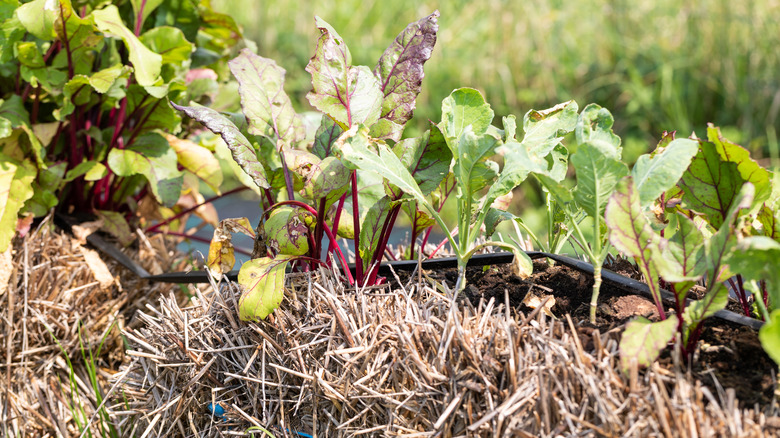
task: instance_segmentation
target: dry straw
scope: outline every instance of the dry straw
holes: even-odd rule
[[[104,262],[96,252],[86,246],[84,241],[54,229],[48,219],[23,239],[15,239],[13,246],[0,256],[0,320],[3,336],[0,342],[0,437],[68,437],[81,435],[91,418],[89,431],[94,436],[111,436],[111,416],[95,415],[101,400],[109,390],[108,382],[123,361],[125,348],[121,330],[137,309],[156,301],[159,294],[179,287],[142,281],[111,261]],[[148,270],[156,273],[182,267],[174,245],[157,235],[148,239],[139,233],[137,246],[127,252]],[[87,226],[74,230],[83,237],[95,228]],[[124,436],[118,429],[114,436]]]
[[[414,274],[409,282],[393,288],[350,289],[326,271],[290,276],[283,305],[266,321],[245,324],[236,318],[236,306],[240,291],[235,284],[212,285],[219,293],[200,294],[190,306],[182,308],[173,294],[159,299],[159,304],[139,312],[140,326],[125,330],[130,346],[129,359],[120,376],[121,397],[116,398],[111,408],[126,436],[237,436],[255,434],[290,437],[373,436],[517,436],[521,437],[594,436],[678,437],[757,436],[773,432],[775,406],[745,410],[738,406],[732,390],[711,391],[681,371],[668,371],[658,366],[626,377],[616,370],[618,332],[591,332],[587,352],[571,320],[549,320],[541,311],[523,316],[499,301],[481,302],[475,306],[464,299],[454,299],[447,287]]]

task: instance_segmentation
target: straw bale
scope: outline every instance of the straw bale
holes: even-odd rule
[[[79,423],[86,424],[108,391],[108,381],[124,360],[124,342],[120,333],[137,309],[155,301],[156,295],[179,287],[142,281],[112,260],[107,260],[75,238],[54,228],[47,217],[40,226],[22,239],[14,239],[13,245],[0,259],[0,322],[4,335],[0,347],[0,436],[38,437],[45,436],[80,436]],[[162,266],[179,268],[181,255],[175,251],[175,245],[159,236],[150,239],[140,236],[141,246],[126,251],[148,269]],[[107,426],[109,419],[92,423],[91,432],[104,436],[100,429]],[[84,363],[95,364],[94,372],[90,373]]]
[[[550,437],[565,436],[613,436],[660,437],[761,436],[777,407],[751,408],[739,407],[731,390],[712,392],[678,368],[671,372],[659,367],[625,376],[616,371],[618,360],[618,331],[603,333],[593,330],[587,351],[571,320],[552,320],[539,311],[524,316],[493,300],[475,306],[463,299],[454,299],[448,287],[414,275],[409,283],[393,288],[350,289],[326,271],[288,276],[283,305],[265,321],[250,323],[238,321],[236,307],[241,288],[233,283],[212,284],[213,289],[182,309],[174,297],[164,297],[140,313],[141,326],[124,329],[131,349],[119,383],[123,395],[111,406],[127,436],[235,436],[266,432],[278,436],[354,437],[359,436],[490,436]]]

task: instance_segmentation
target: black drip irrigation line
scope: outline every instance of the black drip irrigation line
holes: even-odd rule
[[[205,271],[176,272],[152,275],[115,247],[93,232],[86,239],[90,244],[119,263],[139,277],[148,281],[188,284],[209,282],[209,274]],[[379,275],[388,276],[401,271],[410,272],[420,267],[426,270],[437,270],[457,268],[457,257],[447,257],[420,261],[412,260],[394,261],[383,263],[379,266]],[[602,269],[602,279],[609,284],[630,293],[640,294],[653,300],[649,287],[644,283],[621,275],[606,269]],[[590,263],[567,256],[536,251],[525,251],[531,259],[548,258],[577,271],[593,275],[594,269]],[[513,262],[514,255],[508,252],[473,255],[467,266],[472,267],[506,264]],[[758,330],[765,322],[724,309],[715,312],[714,317]],[[68,232],[72,232],[72,226],[78,223],[76,219],[55,213],[54,221],[56,225]],[[662,300],[669,305],[675,304],[675,296],[672,292],[661,289]],[[237,281],[238,270],[233,270],[224,275],[231,281]],[[355,268],[354,264],[349,264],[350,269],[354,274]]]

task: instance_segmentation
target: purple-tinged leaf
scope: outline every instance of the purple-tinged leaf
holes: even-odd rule
[[[309,253],[309,247],[308,238],[309,230],[305,220],[307,214],[293,207],[284,206],[279,208],[274,209],[264,225],[264,229],[267,237],[266,245],[278,254],[287,255],[303,255]]]
[[[398,35],[393,43],[386,49],[374,70],[374,74],[379,78],[384,99],[382,105],[380,118],[394,123],[402,128],[405,123],[411,119],[415,104],[416,97],[420,93],[424,72],[423,67],[425,63],[431,56],[437,37],[439,12],[435,11],[430,15],[410,24]],[[402,131],[396,131],[387,136],[397,141],[400,137]]]
[[[627,324],[620,343],[620,367],[624,373],[629,374],[633,362],[638,367],[646,367],[652,364],[673,338],[677,327],[678,321],[676,316],[672,315],[666,320],[654,323],[641,317]]]
[[[323,115],[321,123],[315,135],[314,143],[312,149],[312,153],[321,159],[323,159],[331,155],[332,147],[335,142],[344,131],[342,128],[327,115]]]
[[[654,232],[643,213],[639,200],[639,194],[634,184],[633,178],[629,176],[622,179],[617,185],[607,204],[605,212],[605,219],[609,232],[609,240],[616,249],[625,255],[635,258],[638,267],[644,276],[653,297],[657,305],[661,305],[660,289],[658,283],[658,264],[665,261],[661,252],[665,243],[661,237]]]
[[[105,231],[117,238],[121,245],[125,247],[129,246],[135,239],[136,235],[130,230],[130,227],[123,214],[117,212],[111,211],[95,210],[99,217],[103,222],[101,230]]]
[[[390,209],[390,198],[386,196],[381,198],[375,203],[371,205],[361,219],[359,244],[361,248],[359,252],[364,264],[365,269],[367,270],[372,257],[378,246],[383,226]]]
[[[313,90],[307,94],[307,98],[312,105],[338,122],[344,127],[350,127],[359,124],[371,125],[379,119],[383,96],[379,82],[366,66],[351,66],[351,55],[342,38],[321,18],[315,17],[316,25],[321,33],[313,56],[305,69],[311,74]]]
[[[190,117],[199,121],[211,131],[221,136],[231,151],[233,157],[245,173],[249,175],[257,186],[261,188],[271,188],[266,178],[265,170],[263,166],[257,158],[257,154],[253,146],[249,141],[229,119],[218,112],[212,109],[195,104],[189,107],[179,105],[172,103],[173,107],[180,111],[182,111]]]
[[[687,292],[702,276],[706,269],[706,262],[704,250],[704,235],[695,222],[679,212],[676,216],[678,224],[677,232],[669,240],[667,246],[662,249],[663,257],[667,263],[659,264],[660,275],[664,280],[671,283],[675,293],[683,298]]]
[[[285,271],[288,264],[298,256],[278,256],[273,259],[265,257],[250,260],[242,265],[238,275],[238,282],[245,288],[239,300],[239,318],[244,321],[256,321],[260,319],[264,319],[279,307],[284,297],[284,287]]]
[[[272,139],[277,138],[290,145],[305,138],[305,132],[301,118],[295,113],[290,100],[283,88],[285,75],[285,70],[277,65],[275,61],[256,55],[247,49],[243,49],[238,57],[228,62],[231,71],[239,83],[239,94],[241,98],[241,106],[249,124],[249,132],[254,135],[262,135]]]
[[[686,207],[697,212],[702,213],[713,228],[718,229],[724,223],[725,217],[742,184],[743,180],[735,163],[722,160],[714,143],[707,142],[701,142],[698,153],[693,159],[688,169],[683,175],[678,185],[684,191],[682,199]]]

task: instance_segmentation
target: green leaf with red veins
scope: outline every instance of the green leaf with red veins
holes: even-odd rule
[[[312,105],[338,122],[344,127],[350,127],[358,124],[371,125],[379,119],[383,97],[379,82],[366,66],[351,66],[351,56],[347,47],[342,38],[322,18],[316,17],[315,22],[321,33],[313,56],[305,69],[311,74],[313,90],[307,94],[307,98]]]
[[[323,115],[320,125],[316,132],[314,142],[311,152],[321,159],[323,159],[331,155],[333,145],[339,137],[344,131],[336,122],[327,115]]]
[[[687,292],[702,276],[706,269],[706,262],[704,250],[704,236],[702,232],[691,219],[682,214],[677,213],[676,217],[678,224],[677,232],[669,239],[668,244],[662,250],[663,258],[667,263],[658,264],[660,276],[666,281],[671,283],[675,293],[683,299]]]
[[[380,88],[384,97],[382,104],[380,119],[392,122],[392,127],[381,138],[390,138],[396,141],[400,139],[404,124],[412,118],[416,97],[420,93],[424,71],[423,67],[426,61],[430,59],[437,37],[439,12],[436,11],[430,15],[410,24],[399,34],[391,45],[384,52],[374,70],[374,74],[380,81]]]
[[[431,128],[421,137],[405,139],[399,142],[393,147],[393,151],[412,174],[420,189],[426,196],[437,188],[448,174],[452,158],[452,154],[446,143],[443,135],[437,126],[431,122]],[[391,190],[388,195],[398,194],[396,190]],[[394,196],[398,200],[401,196]]]
[[[164,137],[156,133],[149,133],[138,137],[134,143],[125,149],[111,149],[107,161],[110,168],[116,175],[125,177],[138,174],[143,175],[147,180],[151,190],[158,202],[169,207],[174,205],[179,198],[183,181],[183,174],[177,169],[177,156]]]
[[[180,111],[197,120],[213,132],[220,135],[231,151],[233,158],[239,165],[247,175],[249,175],[257,186],[261,188],[270,188],[263,165],[258,160],[256,151],[251,143],[229,119],[213,109],[208,108],[195,104],[192,106],[182,106],[172,103],[173,107]]]
[[[264,224],[264,228],[267,239],[266,244],[278,254],[291,255],[306,255],[309,251],[309,247],[308,238],[309,228],[305,221],[307,213],[297,208],[286,206],[274,209]]]
[[[408,202],[403,204],[402,209],[409,216],[411,224],[414,224],[414,231],[418,236],[423,231],[432,226],[435,225],[435,220],[428,214],[424,211],[417,208],[417,202]]]
[[[606,207],[605,214],[606,223],[609,230],[609,240],[616,249],[622,253],[635,259],[638,267],[644,276],[656,303],[660,303],[661,297],[658,282],[658,264],[666,262],[661,253],[665,243],[661,237],[654,232],[645,216],[639,203],[639,195],[633,182],[633,178],[629,176],[622,179],[617,185]]]
[[[232,73],[239,83],[239,94],[241,98],[241,106],[249,124],[249,133],[256,135],[262,135],[272,139],[280,139],[286,144],[291,145],[304,139],[305,132],[301,118],[294,110],[290,99],[284,91],[285,70],[277,65],[275,61],[256,55],[248,49],[243,49],[237,58],[231,60],[228,64]]]
[[[232,244],[232,233],[240,232],[254,238],[255,234],[248,219],[247,218],[223,219],[215,229],[213,237],[210,243],[207,261],[207,268],[217,281],[221,279],[223,274],[229,272],[233,267],[235,263],[235,257],[234,248]]]
[[[698,153],[693,159],[689,167],[678,184],[683,191],[682,200],[686,208],[702,213],[713,228],[719,229],[723,223],[728,210],[739,191],[744,181],[738,169],[737,163],[722,160],[715,143],[701,141]]]
[[[370,206],[363,216],[361,217],[359,242],[360,248],[359,254],[363,261],[364,268],[367,272],[372,257],[378,245],[384,223],[391,207],[390,199],[388,196],[384,196]]]
[[[345,191],[349,190],[351,171],[343,165],[340,159],[330,156],[312,165],[309,173],[304,178],[303,188],[300,193],[307,199],[316,200],[323,198],[327,198],[326,207],[339,198]]]
[[[665,320],[654,323],[642,317],[628,323],[620,341],[620,369],[628,375],[632,367],[632,362],[636,363],[638,367],[646,367],[651,365],[674,337],[678,322],[675,314]]]
[[[99,218],[103,220],[103,225],[101,226],[101,230],[105,231],[117,238],[122,246],[127,247],[134,241],[136,236],[131,230],[123,214],[112,211],[95,210]]]
[[[280,255],[273,259],[264,257],[251,260],[243,264],[238,275],[238,283],[243,286],[244,290],[239,300],[239,318],[244,321],[256,321],[265,318],[278,308],[284,297],[284,289],[285,271],[288,264],[297,257]]]
[[[749,151],[742,146],[732,143],[721,135],[720,129],[709,123],[707,132],[709,142],[713,143],[721,159],[728,162],[736,163],[737,169],[743,180],[752,183],[755,187],[755,193],[753,205],[758,205],[769,199],[772,192],[771,173],[766,169],[762,167],[755,161],[751,159]]]
[[[662,151],[651,154],[646,154],[639,157],[631,172],[639,193],[640,205],[648,206],[664,193],[675,186],[689,166],[691,161],[698,151],[698,142],[688,139],[677,139],[668,143]]]
[[[751,207],[754,197],[754,186],[750,183],[745,182],[729,207],[725,217],[725,221],[718,231],[709,239],[705,242],[705,254],[707,266],[707,279],[706,284],[711,285],[724,281],[735,274],[728,266],[728,260],[732,253],[737,242],[737,230],[738,220],[741,214]]]

